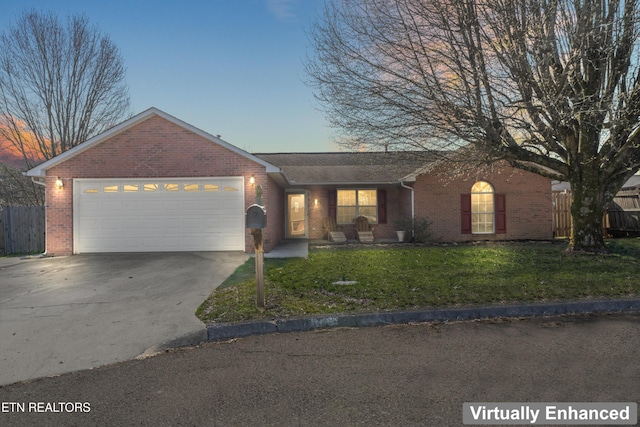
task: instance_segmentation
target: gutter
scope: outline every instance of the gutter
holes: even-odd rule
[[[414,234],[415,209],[415,192],[414,188],[407,185],[401,180],[399,180],[400,185],[405,188],[410,190],[411,192],[411,241],[413,242],[415,237]]]

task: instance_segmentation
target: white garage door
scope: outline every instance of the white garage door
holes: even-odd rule
[[[74,253],[115,252],[200,251],[244,250],[244,181],[242,177],[223,177],[219,178],[139,179],[74,179]]]

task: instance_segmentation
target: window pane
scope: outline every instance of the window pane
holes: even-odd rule
[[[117,193],[118,191],[118,185],[113,185],[109,186],[105,186],[103,189],[103,192],[106,193]]]
[[[218,185],[210,184],[204,184],[204,191],[207,192],[216,192],[219,190],[219,186]]]
[[[377,190],[358,190],[358,206],[377,206],[377,199],[376,201],[377,194]]]
[[[494,203],[493,198],[493,194],[489,193],[490,194],[472,194],[471,197],[472,208],[472,212],[477,213],[493,213],[493,205]]]
[[[377,210],[376,206],[359,206],[358,212],[359,216],[366,216],[370,224],[373,223],[377,223]]]
[[[167,191],[179,191],[179,185],[177,184],[164,184],[164,190]]]
[[[197,184],[184,184],[184,191],[189,192],[195,192],[199,191],[199,185]]]
[[[84,193],[96,193],[98,192],[98,188],[91,188],[84,190]]]
[[[140,187],[136,184],[125,184],[124,187],[124,192],[138,192],[139,188]]]
[[[349,223],[355,223],[356,209],[355,207],[342,207],[338,206],[336,212],[337,218],[337,222],[342,224]]]
[[[472,214],[472,233],[482,233],[489,234],[494,232],[493,219],[493,214]]]
[[[154,192],[158,190],[158,184],[144,184],[143,190],[146,192]]]
[[[493,188],[488,182],[480,181],[474,184],[472,188],[471,200],[472,218],[472,233],[481,234],[490,234],[494,233],[494,197]]]
[[[493,193],[493,187],[488,182],[480,181],[474,184],[471,190],[472,193]]]
[[[337,206],[356,206],[356,190],[337,190]]]

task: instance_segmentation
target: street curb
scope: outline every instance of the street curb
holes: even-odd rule
[[[535,317],[573,314],[629,312],[640,311],[640,299],[624,299],[620,300],[605,300],[516,305],[509,305],[427,310],[330,315],[283,319],[252,321],[234,323],[212,324],[207,325],[207,341],[220,341],[255,335],[290,332],[299,332],[340,327],[365,327],[438,321],[452,321],[512,317]]]

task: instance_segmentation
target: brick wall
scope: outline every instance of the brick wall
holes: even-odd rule
[[[445,174],[437,175],[423,175],[418,178],[414,186],[416,193],[416,217],[425,217],[433,222],[432,229],[433,239],[437,241],[500,240],[517,240],[522,239],[543,240],[552,238],[552,219],[551,184],[549,179],[503,165],[488,172],[479,172],[473,176],[453,178]],[[506,234],[477,235],[461,234],[461,194],[470,194],[472,185],[478,181],[486,181],[493,185],[495,193],[506,195]]]
[[[494,168],[493,172],[479,173],[471,177],[463,177],[453,178],[445,173],[424,175],[419,176],[413,186],[415,190],[415,217],[425,217],[431,222],[432,240],[446,242],[477,240],[518,240],[522,239],[543,240],[552,238],[551,191],[550,180],[534,174],[503,166]],[[461,233],[461,194],[469,194],[474,183],[482,180],[492,184],[496,193],[505,194],[507,234],[475,235]],[[398,185],[379,186],[387,191],[387,224],[374,224],[374,237],[380,240],[393,240],[397,238],[394,223],[398,218],[411,218],[411,191]],[[323,221],[328,215],[328,191],[337,189],[333,187],[310,187],[308,204],[309,220],[309,239],[324,239]],[[348,239],[357,239],[353,224],[346,224],[340,226]],[[318,199],[318,206],[313,202]]]
[[[245,209],[255,202],[255,190],[248,182],[252,174],[263,189],[263,199],[276,198],[281,190],[266,174],[265,167],[158,116],[151,117],[96,145],[47,171],[46,203],[47,215],[47,253],[51,255],[64,255],[73,253],[73,178],[144,178],[177,177],[240,176],[245,177]],[[270,228],[279,226],[276,220],[266,231],[269,237],[264,250],[269,250],[279,242],[282,233]],[[269,205],[270,217],[277,216],[283,203]],[[249,252],[254,247],[250,231],[246,230],[245,239]],[[55,177],[62,177],[65,187],[59,191],[55,185]]]
[[[374,235],[377,240],[393,240],[398,238],[395,232],[394,221],[398,218],[405,216],[410,216],[410,191],[397,185],[386,185],[373,188],[386,190],[387,201],[387,224],[372,224]],[[309,190],[308,209],[309,215],[309,239],[324,239],[323,223],[328,214],[328,194],[329,190],[334,191],[338,188],[366,188],[365,186],[359,187],[351,185],[344,187],[338,187],[334,186],[328,187],[311,187]],[[356,236],[355,228],[354,224],[341,224],[340,227],[348,239],[355,240]],[[318,204],[314,205],[317,198]]]

